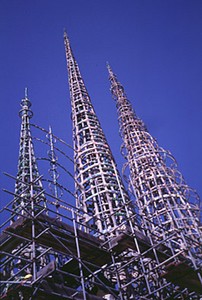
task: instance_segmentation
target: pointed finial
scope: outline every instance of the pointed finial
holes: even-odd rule
[[[64,38],[67,38],[68,39],[67,31],[65,27],[64,29]]]
[[[24,97],[21,101],[21,105],[22,109],[20,110],[19,115],[21,118],[24,115],[28,115],[30,119],[33,115],[33,113],[30,108],[32,104],[31,103],[28,97],[28,90],[27,86],[24,90]]]
[[[109,62],[107,60],[106,63],[107,68],[110,68]]]
[[[107,60],[106,65],[110,76],[111,75],[112,77],[113,73],[113,72],[110,65],[109,66],[109,62]]]
[[[66,29],[64,27],[64,41],[66,46],[70,46],[70,44],[69,37],[68,37]]]
[[[25,99],[28,98],[28,89],[29,88],[25,87]]]
[[[49,126],[49,134],[53,133],[52,132],[52,128],[50,124]]]

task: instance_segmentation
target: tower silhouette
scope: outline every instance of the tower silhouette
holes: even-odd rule
[[[158,146],[157,142],[148,132],[142,120],[137,117],[125,93],[124,89],[108,64],[109,78],[111,85],[111,92],[116,102],[120,131],[123,141],[123,152],[127,162],[125,168],[129,167],[129,182],[130,188],[136,196],[136,203],[142,218],[142,225],[154,242],[160,241],[169,248],[176,260],[175,264],[183,271],[183,263],[180,261],[185,258],[187,266],[189,265],[195,273],[200,286],[202,281],[200,267],[201,267],[202,249],[200,245],[201,239],[201,230],[199,220],[200,212],[197,194],[187,186],[181,174],[177,169],[176,161],[169,152]],[[175,283],[175,276],[174,274],[177,270],[177,266],[172,274],[168,273],[166,277]],[[189,282],[190,287],[192,282]]]
[[[75,186],[76,200],[76,206],[84,212],[82,219],[82,224],[89,227],[87,231],[99,230],[100,233],[108,232],[116,235],[120,230],[119,226],[130,211],[129,198],[123,185],[109,146],[94,110],[93,106],[83,80],[77,63],[73,55],[66,31],[64,36],[69,82],[72,111],[73,134],[74,152]]]
[[[22,99],[21,104],[22,109],[20,110],[19,115],[22,121],[21,124],[20,143],[17,178],[15,186],[15,199],[13,205],[13,210],[12,215],[15,216],[23,215],[31,209],[33,210],[37,205],[41,205],[45,206],[45,199],[43,195],[43,190],[42,183],[39,177],[39,173],[34,152],[33,143],[31,134],[30,129],[30,120],[33,114],[31,110],[31,103],[28,98],[27,91],[27,87],[25,90],[25,97]],[[37,197],[37,202],[32,202],[35,193],[40,193],[40,197]]]
[[[56,299],[97,300],[106,299],[110,300],[147,299],[200,299],[201,279],[200,266],[201,260],[200,243],[200,235],[197,218],[198,208],[196,204],[190,203],[186,197],[188,187],[176,177],[178,171],[166,165],[165,152],[147,132],[142,121],[136,117],[121,85],[108,65],[113,94],[116,99],[122,136],[125,144],[125,153],[130,172],[127,176],[130,183],[130,191],[125,188],[108,144],[94,109],[71,48],[69,40],[65,31],[64,36],[72,111],[73,135],[73,159],[69,154],[72,150],[66,142],[54,135],[51,127],[47,130],[30,122],[32,117],[31,104],[25,89],[25,96],[21,102],[20,116],[21,120],[20,145],[17,176],[6,175],[15,180],[15,192],[4,190],[10,195],[11,199],[1,212],[10,212],[9,217],[4,219],[0,238],[2,247],[1,260],[2,264],[1,277],[1,299]],[[74,180],[75,192],[67,185],[67,177]],[[70,173],[67,161],[74,164],[74,176]],[[136,193],[136,201],[131,193]],[[38,142],[41,146],[35,151]]]

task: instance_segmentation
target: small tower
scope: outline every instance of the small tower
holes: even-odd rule
[[[46,201],[41,179],[38,170],[30,127],[30,120],[33,115],[31,108],[31,103],[28,97],[26,88],[24,97],[21,101],[21,109],[19,113],[21,120],[20,141],[18,163],[18,170],[15,183],[15,192],[10,194],[14,196],[12,201],[5,208],[5,210],[11,211],[11,216],[3,225],[4,226],[10,219],[10,226],[6,228],[4,233],[1,235],[1,239],[3,251],[3,261],[2,265],[3,269],[2,276],[6,285],[3,291],[6,300],[7,292],[11,286],[11,282],[16,287],[17,282],[29,281],[30,282],[36,280],[39,269],[45,266],[47,261],[47,254],[43,255],[44,249],[37,242],[37,236],[39,232],[37,226],[36,216],[40,216],[46,208]],[[12,288],[15,292],[13,297],[20,297],[20,292],[23,296],[23,293]],[[9,258],[10,252],[12,254]],[[11,206],[11,210],[9,208]]]
[[[111,91],[113,96],[116,101],[120,130],[123,141],[123,145],[125,156],[129,168],[130,186],[136,197],[136,203],[139,209],[139,212],[142,217],[142,224],[150,238],[155,242],[160,241],[169,248],[171,249],[172,255],[176,257],[176,264],[185,259],[187,263],[198,276],[198,280],[201,281],[201,277],[199,269],[201,266],[201,250],[202,248],[200,244],[201,234],[199,226],[199,206],[195,203],[191,202],[189,198],[193,193],[185,183],[182,176],[177,169],[175,160],[170,153],[159,147],[156,141],[148,132],[143,122],[136,115],[124,91],[123,87],[117,79],[108,64],[109,78],[111,85]],[[178,272],[176,268],[173,272]],[[167,278],[170,278],[168,274]]]
[[[121,227],[118,227],[126,216],[127,206],[129,199],[123,185],[110,149],[95,112],[80,72],[78,65],[73,55],[66,32],[65,31],[64,36],[69,82],[72,111],[73,132],[74,154],[75,177],[76,199],[76,206],[84,212],[82,224],[83,223],[87,231],[97,230],[102,233],[109,232],[113,232],[115,228],[117,234]]]
[[[36,159],[34,154],[34,150],[32,138],[30,130],[30,119],[32,118],[33,114],[31,110],[31,103],[29,99],[28,100],[27,87],[25,90],[25,95],[21,102],[21,109],[19,113],[21,120],[20,143],[19,155],[18,162],[18,170],[16,182],[15,187],[15,199],[13,203],[13,210],[12,215],[21,216],[31,211],[33,212],[37,207],[41,206],[45,206],[45,199],[43,193],[43,189],[37,166]],[[36,194],[40,194],[40,197],[36,197]],[[33,203],[33,199],[38,199],[36,200]]]

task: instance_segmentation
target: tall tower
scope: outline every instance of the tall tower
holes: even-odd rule
[[[112,156],[111,152],[93,107],[79,70],[78,66],[72,52],[66,32],[64,36],[69,81],[72,111],[74,151],[75,180],[76,190],[76,206],[83,213],[78,220],[83,225],[87,232],[94,233],[104,233],[103,237],[109,244],[112,249],[117,251],[113,257],[117,272],[117,282],[122,292],[120,299],[140,299],[140,297],[149,297],[146,299],[162,299],[175,296],[179,293],[179,288],[167,282],[162,276],[165,272],[165,263],[174,262],[174,258],[172,254],[166,246],[162,250],[161,241],[157,242],[150,237],[157,233],[152,231],[153,224],[148,220],[148,227],[142,226],[144,231],[139,224],[131,204],[127,205],[130,201],[125,191]],[[143,226],[145,220],[140,222]],[[113,234],[118,237],[113,239]],[[112,275],[112,281],[115,280]],[[151,232],[150,236],[147,231]]]
[[[198,279],[201,283],[201,271],[200,271],[202,260],[201,243],[201,235],[199,223],[199,206],[195,203],[190,202],[189,198],[192,194],[191,190],[185,183],[181,175],[177,170],[175,161],[171,154],[162,149],[148,132],[144,124],[136,115],[124,91],[123,87],[117,79],[109,65],[108,67],[109,75],[109,79],[111,83],[111,91],[116,103],[121,136],[122,136],[125,156],[127,160],[127,164],[129,168],[130,184],[132,190],[136,196],[136,200],[145,230],[154,242],[161,241],[165,245],[170,248],[178,263],[183,259],[187,260],[186,262],[198,276]]]
[[[131,174],[131,184],[137,191],[140,216],[136,214],[131,199],[125,189],[105,137],[98,120],[71,49],[66,32],[64,37],[69,76],[72,109],[76,198],[76,207],[68,200],[74,195],[67,186],[61,184],[68,176],[73,177],[66,164],[62,166],[60,158],[73,162],[63,147],[68,145],[53,134],[52,129],[47,130],[31,123],[32,112],[26,89],[25,96],[21,102],[20,116],[21,120],[20,146],[17,177],[8,175],[11,179],[15,179],[15,192],[6,191],[12,198],[4,207],[1,212],[11,212],[10,217],[4,216],[0,241],[2,247],[1,266],[0,299],[9,300],[21,299],[43,300],[48,298],[56,300],[69,299],[82,300],[130,300],[151,299],[155,300],[180,299],[199,300],[200,270],[199,231],[195,226],[197,221],[193,219],[197,207],[187,201],[184,194],[185,187],[176,180],[173,169],[166,166],[162,150],[147,132],[142,123],[135,115],[125,95],[123,88],[109,67],[112,92],[116,96],[120,122]],[[34,149],[38,141],[46,149],[45,153],[36,158]],[[41,161],[48,163],[48,168],[43,165],[44,176],[39,174],[38,167]],[[33,134],[33,130],[39,130],[38,136]]]
[[[129,202],[129,198],[124,188],[110,149],[95,112],[80,72],[78,65],[73,55],[68,38],[66,33],[64,33],[64,38],[66,55],[68,72],[72,112],[73,132],[74,154],[75,179],[76,197],[76,206],[84,212],[82,223],[86,226],[87,231],[97,230],[102,233],[107,232],[111,232],[115,229],[114,233],[120,231],[120,224],[126,216],[130,209],[127,212],[127,206]]]

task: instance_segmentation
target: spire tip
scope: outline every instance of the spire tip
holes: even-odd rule
[[[25,99],[28,98],[28,89],[29,88],[25,87]]]
[[[68,39],[67,31],[65,27],[63,31],[64,31],[64,37]]]
[[[32,111],[30,109],[31,105],[32,105],[28,97],[28,89],[26,86],[24,89],[24,96],[21,100],[21,104],[20,104],[22,108],[20,111],[20,118],[22,115],[22,113],[25,109],[27,114],[28,111],[30,119],[33,115]]]
[[[107,60],[106,64],[109,74],[111,74],[112,76],[113,73],[110,65],[108,61]]]

